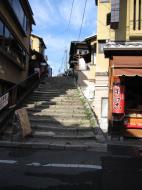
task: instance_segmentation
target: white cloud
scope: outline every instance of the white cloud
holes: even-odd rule
[[[70,22],[71,27],[74,27],[74,29],[79,29],[81,25],[83,13],[85,4],[85,0],[76,0],[78,1],[74,1],[73,12],[72,10],[71,24]],[[95,8],[95,4],[94,0],[88,0],[86,6],[85,16],[84,19],[83,26],[87,26],[89,23],[89,25],[93,25],[93,21],[95,26],[95,15],[96,17]],[[66,1],[62,1],[62,3],[59,7],[60,13],[63,19],[64,19],[68,24],[69,20],[71,9],[72,0],[68,0]]]
[[[73,1],[75,2],[73,8],[71,20],[71,23],[70,23],[72,27],[78,28],[80,26],[82,15],[82,7],[80,3],[80,1]],[[72,0],[68,0],[70,1],[63,1],[62,4],[61,3],[59,7],[60,13],[62,17],[66,22],[68,25],[69,21],[69,20],[71,9]]]
[[[33,29],[33,33],[34,33],[42,37],[47,47],[47,53],[49,58],[49,62],[57,74],[57,72],[58,72],[65,49],[68,49],[69,52],[70,42],[77,39],[81,23],[84,6],[85,0],[74,0],[74,5],[71,20],[69,31],[68,34],[66,30],[68,25],[71,8],[72,2],[72,0],[29,0],[30,3],[33,11],[36,24],[36,25]],[[95,16],[96,18],[95,7],[95,1],[93,0],[88,0],[86,10],[81,36],[82,39],[91,34],[95,32],[96,21]]]
[[[51,26],[55,25],[59,22],[59,18],[55,12],[56,12],[55,9],[54,4],[52,3],[48,0],[42,0],[44,1],[38,0],[30,0],[30,3],[34,12],[34,16],[36,23],[38,27],[44,26],[44,27],[49,25]]]

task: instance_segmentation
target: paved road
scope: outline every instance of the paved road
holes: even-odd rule
[[[142,160],[135,149],[131,148],[127,149],[126,147],[117,147],[119,151],[116,151],[116,147],[109,148],[109,152],[81,151],[67,151],[44,150],[16,149],[10,148],[8,149],[4,148],[0,148],[0,190],[7,190],[11,189],[16,190],[43,190],[47,189],[52,190],[107,190],[128,190],[138,190],[142,189]]]
[[[53,190],[51,189],[66,190],[74,190],[85,189],[89,190],[100,189],[100,184],[101,186],[100,180],[101,172],[101,162],[100,158],[107,154],[103,152],[87,151],[67,151],[60,150],[62,151],[48,150],[16,149],[10,148],[8,149],[4,148],[0,148],[0,190],[11,189],[16,189],[20,190],[24,189],[29,190],[33,189],[37,190],[42,189],[42,190],[46,189]]]
[[[88,151],[80,151],[62,150],[47,150],[31,149],[27,149],[9,148],[0,148],[0,160],[14,160],[18,161],[23,164],[25,163],[38,162],[42,164],[48,163],[71,164],[79,164],[96,165],[100,165],[101,163],[101,157],[106,155],[108,153],[104,152]]]
[[[53,190],[51,189],[66,190],[80,190],[78,189],[87,190],[100,189],[100,184],[101,186],[100,179],[101,171],[97,169],[85,168],[65,167],[37,166],[30,166],[16,165],[11,165],[7,164],[7,165],[2,164],[0,167],[1,172],[0,173],[0,189],[5,190],[5,189],[22,190],[42,190],[46,189]]]

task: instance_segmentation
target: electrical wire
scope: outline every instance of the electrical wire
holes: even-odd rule
[[[72,0],[72,4],[71,4],[71,10],[70,10],[69,20],[68,20],[68,25],[67,25],[67,28],[65,32],[67,33],[69,32],[70,24],[71,24],[72,12],[73,12],[74,2],[75,2],[75,0]],[[59,68],[60,72],[61,72],[63,65],[64,65],[64,67],[66,67],[66,68],[64,68],[64,72],[66,70],[67,66],[65,66],[67,63],[65,63],[67,61],[65,60],[65,55],[63,55],[62,61],[61,61],[61,66],[60,66],[60,69]],[[66,52],[67,51],[67,47],[66,46],[64,52]],[[65,54],[65,53],[64,53]],[[65,63],[65,64],[64,64]]]
[[[84,19],[85,13],[87,2],[87,0],[85,0],[85,2],[83,14],[80,28],[78,38],[78,42],[79,40],[81,35],[83,23]]]
[[[69,31],[70,23],[71,23],[72,11],[73,13],[74,0],[72,0],[71,10],[70,13],[69,20],[67,28],[67,33]]]
[[[106,26],[103,22],[98,19],[97,18],[97,23],[99,23],[103,26],[110,32],[113,30],[110,28],[107,27],[109,26]],[[107,6],[103,4],[106,8],[110,11],[110,10]],[[95,5],[96,7],[96,4]]]

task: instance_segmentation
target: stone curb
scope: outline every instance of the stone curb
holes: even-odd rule
[[[93,146],[85,145],[64,145],[52,144],[44,143],[24,142],[20,142],[0,141],[0,147],[9,148],[19,148],[36,149],[40,149],[57,150],[70,150],[83,151],[87,151],[89,150],[94,151],[107,152],[107,145],[103,143],[97,143]]]

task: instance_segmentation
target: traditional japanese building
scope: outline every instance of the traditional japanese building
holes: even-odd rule
[[[0,3],[0,95],[1,95],[11,87],[21,81],[25,80],[28,76],[29,61],[30,45],[30,34],[32,30],[32,25],[35,24],[33,17],[33,13],[29,4],[28,0],[1,0]],[[16,96],[16,92],[13,91],[14,94],[10,96]]]
[[[30,56],[31,54],[30,61],[30,70],[29,68],[30,73],[33,73],[34,71],[34,69],[39,69],[40,74],[42,74],[48,71],[47,56],[45,54],[46,46],[44,42],[43,38],[42,38],[39,36],[32,34],[31,35],[31,52]]]
[[[87,99],[91,101],[93,98],[94,100],[95,92],[95,74],[96,58],[95,60],[96,52],[96,34],[95,36],[91,36],[87,38],[83,41],[75,41],[71,42],[70,49],[70,54],[69,63],[71,68],[73,68],[75,75],[77,79],[77,84],[81,87],[83,92]]]
[[[98,6],[97,39],[96,69],[96,101],[97,103],[95,111],[99,119],[101,128],[105,131],[115,131],[120,131],[126,134],[136,134],[141,137],[141,130],[136,130],[132,130],[139,122],[139,129],[140,129],[141,123],[140,118],[141,116],[139,111],[139,119],[136,120],[135,118],[131,119],[131,117],[124,117],[127,116],[131,116],[137,114],[134,110],[127,110],[127,107],[131,107],[128,102],[128,98],[131,93],[127,92],[134,86],[133,91],[136,91],[137,95],[141,94],[140,90],[141,70],[141,52],[142,30],[142,5],[141,0],[131,0],[127,1],[119,0],[102,0],[98,1],[96,0],[96,5]],[[108,123],[108,128],[103,121],[102,123],[103,98],[108,98],[108,112],[105,113],[106,119],[106,123]],[[139,102],[138,107],[141,108],[141,102]],[[117,111],[116,106],[120,107]],[[119,92],[120,97],[119,98],[117,92]],[[97,72],[102,75],[98,76]],[[116,102],[119,101],[120,105]],[[135,100],[133,98],[131,102]],[[105,107],[107,107],[106,102]],[[101,82],[101,85],[98,84]],[[136,98],[137,100],[140,98]]]

